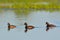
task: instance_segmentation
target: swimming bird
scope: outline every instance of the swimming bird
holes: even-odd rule
[[[8,23],[8,31],[10,31],[10,29],[13,29],[17,27],[14,25],[10,25],[10,23]]]
[[[46,31],[48,31],[51,27],[51,30],[54,26],[55,27],[57,26],[53,24],[49,24],[47,21],[46,24]]]
[[[29,29],[30,30],[36,28],[34,26],[30,25],[28,26],[26,22],[24,23],[25,27],[25,32],[29,31],[27,30]]]

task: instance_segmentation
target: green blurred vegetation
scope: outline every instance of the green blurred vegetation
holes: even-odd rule
[[[29,3],[40,2],[49,2],[56,3],[60,1],[58,0],[0,0],[0,3],[18,3],[22,2]]]
[[[20,13],[25,12],[23,13],[28,14],[29,11],[31,11],[27,9],[41,10],[44,9],[42,10],[51,11],[57,10],[60,11],[60,4],[59,0],[0,0],[0,8],[8,8],[21,9],[26,9],[22,11],[20,10],[13,10],[17,13]],[[47,2],[49,4],[35,4],[37,3],[41,3],[42,2]],[[7,6],[7,4],[8,4],[8,5]]]

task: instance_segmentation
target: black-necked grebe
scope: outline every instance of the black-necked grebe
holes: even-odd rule
[[[29,30],[34,29],[34,26],[29,25],[29,27],[26,22],[24,23],[25,27],[25,31],[26,33],[29,28]]]
[[[57,26],[53,24],[49,24],[47,21],[46,24],[46,31],[47,31],[51,28],[55,27]]]
[[[10,31],[10,29],[13,29],[17,27],[14,25],[10,25],[10,23],[8,23],[8,31]]]

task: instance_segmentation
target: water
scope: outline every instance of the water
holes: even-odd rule
[[[21,14],[17,15],[17,13],[16,13],[12,10],[2,10],[0,13],[0,39],[3,40],[60,40],[60,28],[58,27],[57,29],[57,27],[48,31],[49,32],[44,31],[46,30],[46,26],[45,23],[46,21],[50,23],[54,24],[58,26],[60,26],[60,12],[56,11],[52,12],[41,10],[43,11],[37,10],[38,11],[34,10],[28,13],[28,15],[25,15],[23,11]],[[26,33],[24,31],[25,24],[24,26],[25,21],[26,23],[27,21],[28,25],[32,25],[36,27],[40,27],[38,28],[37,28],[30,30]],[[15,25],[17,27],[14,29],[12,29],[8,32],[7,28],[8,24],[7,26],[8,21],[11,25]]]

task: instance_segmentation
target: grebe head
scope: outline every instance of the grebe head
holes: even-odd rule
[[[26,21],[24,24],[25,25],[27,25]]]
[[[7,24],[10,25],[10,23]]]
[[[47,21],[46,24],[49,24]]]

